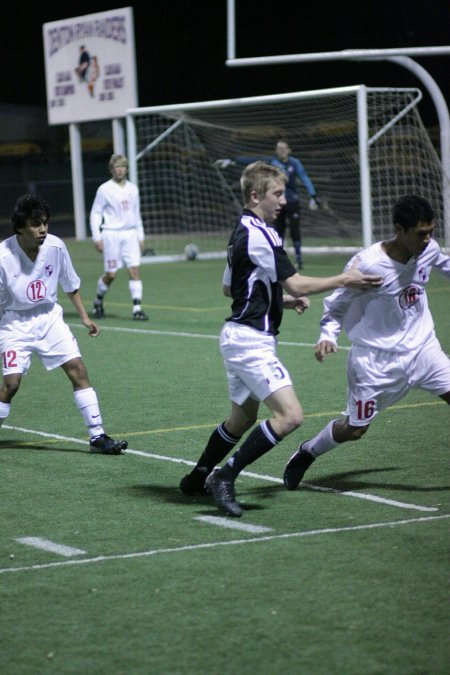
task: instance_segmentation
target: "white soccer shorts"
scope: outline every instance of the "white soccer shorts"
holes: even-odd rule
[[[7,332],[0,330],[0,341],[3,375],[17,373],[26,374],[30,366],[32,353],[35,353],[42,362],[46,370],[51,370],[73,359],[81,356],[76,339],[63,319],[61,314],[45,333],[43,333],[42,317],[37,316],[25,322],[17,321],[12,321]],[[44,318],[47,322],[47,313]]]
[[[419,388],[438,396],[450,391],[450,361],[442,349],[434,333],[419,350],[408,352],[398,352],[367,348],[353,345],[350,351],[347,366],[348,392],[346,413],[352,426],[366,426],[379,413],[399,401],[413,388]]]
[[[114,272],[123,267],[129,268],[140,266],[141,256],[140,246],[138,238],[137,231],[134,227],[133,229],[113,231],[113,230],[102,230],[104,269],[105,272]]]
[[[220,347],[224,362],[228,383],[230,400],[241,406],[250,396],[262,402],[270,395],[281,388],[292,385],[289,373],[277,357],[276,352],[276,338],[246,326],[231,322],[227,322],[222,329],[220,337]]]

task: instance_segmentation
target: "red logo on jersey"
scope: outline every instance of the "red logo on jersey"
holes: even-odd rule
[[[47,290],[44,283],[40,279],[32,282],[28,285],[26,293],[28,298],[31,302],[36,303],[45,299]]]
[[[399,304],[402,309],[408,309],[415,305],[419,300],[421,293],[421,289],[416,286],[409,286],[403,291],[399,297]]]

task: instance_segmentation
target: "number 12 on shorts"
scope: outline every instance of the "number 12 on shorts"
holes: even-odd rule
[[[356,402],[357,412],[357,416],[358,420],[365,420],[370,419],[374,415],[375,411],[375,400],[366,400],[368,401],[357,400]]]
[[[5,369],[18,366],[17,365],[17,355],[15,350],[7,350],[9,351],[2,352],[2,358],[3,368]]]

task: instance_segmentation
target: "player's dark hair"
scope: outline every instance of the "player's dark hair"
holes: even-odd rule
[[[405,230],[415,227],[420,222],[431,223],[435,216],[434,212],[429,202],[425,199],[419,196],[413,195],[408,195],[401,198],[395,203],[392,214],[393,218],[393,224],[399,224]]]
[[[31,219],[34,223],[47,222],[50,217],[50,210],[48,205],[43,198],[38,195],[30,193],[26,193],[17,199],[12,215],[12,225],[15,233],[19,233],[21,229],[26,225],[27,220]]]

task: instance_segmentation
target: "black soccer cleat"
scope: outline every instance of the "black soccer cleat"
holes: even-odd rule
[[[227,514],[234,517],[240,517],[242,514],[242,507],[235,501],[234,486],[234,481],[225,479],[219,475],[221,469],[217,468],[210,473],[205,482],[205,487],[212,492],[215,502],[219,509],[220,509]]]
[[[149,318],[147,314],[143,311],[142,310],[138,310],[133,312],[133,320],[143,321],[147,321]]]
[[[126,450],[128,446],[128,442],[124,440],[115,440],[107,435],[105,433],[90,440],[90,452],[95,453],[111,455],[117,455],[121,454],[123,450]]]
[[[205,486],[205,482],[207,475],[206,471],[201,471],[198,469],[194,469],[191,473],[185,475],[180,481],[179,486],[182,493],[187,496],[200,495],[205,495],[210,493]]]
[[[283,480],[285,487],[289,490],[295,490],[299,485],[306,471],[315,459],[312,455],[305,450],[302,450],[303,443],[291,458],[286,466],[283,476]]]
[[[97,319],[101,319],[105,317],[104,309],[102,304],[94,304],[93,309],[93,317]]]

